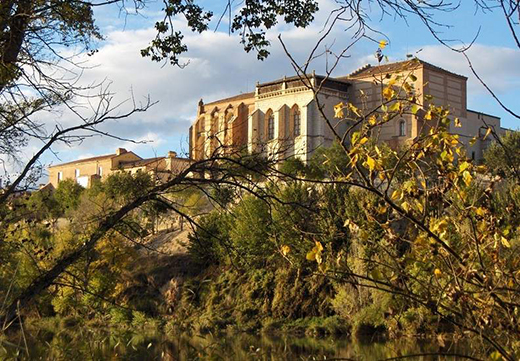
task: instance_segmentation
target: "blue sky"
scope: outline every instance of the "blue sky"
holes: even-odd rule
[[[111,82],[111,90],[116,93],[115,100],[122,101],[132,94],[139,101],[149,95],[157,104],[146,113],[105,125],[104,130],[126,137],[150,142],[138,145],[109,138],[92,138],[72,148],[62,145],[55,147],[56,156],[48,154],[43,160],[46,164],[64,162],[78,158],[110,153],[117,147],[124,147],[135,151],[143,157],[163,155],[170,149],[184,154],[188,148],[187,136],[188,128],[195,116],[197,102],[201,98],[208,102],[223,97],[254,90],[255,83],[294,74],[289,62],[276,39],[279,33],[299,61],[305,58],[317,38],[329,11],[336,6],[334,0],[320,0],[320,12],[311,26],[304,30],[281,24],[267,34],[272,40],[271,57],[263,62],[257,61],[255,55],[244,53],[236,35],[228,36],[225,24],[217,31],[200,35],[186,32],[186,40],[189,50],[184,59],[191,63],[184,69],[156,63],[140,57],[139,52],[154,36],[153,25],[161,16],[161,1],[152,4],[137,15],[125,16],[114,7],[96,12],[97,23],[107,39],[99,44],[99,52],[93,57],[86,59],[93,68],[83,74],[84,82],[89,83],[106,79]],[[444,39],[459,39],[468,44],[481,29],[473,49],[469,53],[477,70],[505,102],[518,112],[518,90],[520,86],[520,52],[515,46],[499,11],[484,13],[476,11],[472,1],[467,0],[453,13],[442,14],[434,19],[453,27],[439,29]],[[468,76],[468,108],[500,116],[504,127],[519,128],[520,122],[501,109],[491,97],[471,76],[464,58],[440,45],[417,18],[410,15],[405,21],[387,16],[380,21],[380,15],[373,11],[370,24],[387,36],[390,42],[385,51],[391,61],[405,59],[407,53],[416,53],[420,58],[454,72]],[[366,39],[361,41],[348,53],[350,57],[341,63],[334,74],[345,75],[368,62],[374,63],[375,42]],[[344,31],[345,25],[340,23],[326,43],[338,50],[351,40],[351,33]],[[225,1],[200,1],[217,14],[225,8]],[[323,73],[325,58],[319,58],[310,68]],[[74,121],[65,115],[61,120],[65,125]],[[183,22],[179,20],[175,25],[184,30]],[[375,40],[383,40],[383,35],[373,35]]]

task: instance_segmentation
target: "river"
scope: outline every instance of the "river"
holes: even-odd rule
[[[433,340],[404,338],[397,340],[384,341],[380,340],[352,340],[348,338],[327,337],[321,338],[288,336],[256,335],[241,333],[230,335],[199,335],[178,333],[170,335],[142,330],[142,332],[95,330],[80,327],[73,329],[64,329],[56,332],[44,331],[25,333],[25,340],[21,332],[0,342],[0,359],[65,360],[166,360],[174,361],[189,360],[267,360],[271,361],[302,360],[386,360],[398,357],[408,360],[469,360],[462,355],[479,358],[480,347],[471,347],[460,341],[455,343],[437,339]]]

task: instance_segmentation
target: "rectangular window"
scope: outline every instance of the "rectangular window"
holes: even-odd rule
[[[62,181],[63,179],[63,174],[61,171],[57,173],[57,179],[58,183]]]
[[[406,124],[404,120],[400,120],[399,125],[399,136],[405,136],[406,134]]]
[[[103,169],[100,165],[100,167],[98,167],[98,174],[101,178],[103,175]]]
[[[80,169],[75,169],[75,178],[79,178],[80,176]]]

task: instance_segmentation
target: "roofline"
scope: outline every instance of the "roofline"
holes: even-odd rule
[[[467,109],[468,112],[472,112],[473,113],[485,115],[496,119],[501,119],[500,117],[496,116],[486,113],[482,112],[469,109]]]
[[[75,160],[46,167],[49,168],[53,168],[74,164],[81,163],[85,163],[97,161],[107,159],[113,159],[111,158],[118,156],[115,154],[110,154],[112,155],[108,155],[79,159]]]
[[[137,167],[149,165],[149,164],[163,160],[169,159],[169,157],[167,156],[162,156],[160,157],[152,158],[148,158],[132,161],[124,162],[120,163],[122,167],[128,166],[132,166],[133,165]],[[190,162],[191,160],[192,159],[179,157],[174,157],[170,159],[186,162]],[[144,163],[138,165],[134,165],[134,164],[139,162],[143,162]],[[113,169],[117,169],[119,168],[115,168]]]
[[[362,72],[368,69],[376,69],[388,65],[404,64],[408,62],[409,63],[413,61],[413,59],[408,60],[398,61],[384,64],[376,65],[367,64],[357,69],[351,73],[347,75],[339,78],[346,79],[350,78],[355,79],[359,77],[363,77]],[[459,74],[453,72],[432,64],[423,60],[417,58],[417,67],[422,66],[434,70],[445,72],[457,77],[462,78],[466,80],[468,79],[466,76]],[[377,74],[385,73],[383,71]]]
[[[287,81],[300,80],[304,79],[304,76],[303,76],[295,75],[297,76],[286,77],[277,79],[273,81],[262,83],[257,84],[257,87],[259,87],[279,84]],[[314,74],[306,74],[306,77],[311,78],[315,78],[315,79],[323,81],[324,80],[342,84],[343,85],[350,85],[350,82],[349,82],[333,77]]]
[[[49,166],[46,168],[54,168],[68,165],[81,163],[85,163],[103,160],[108,159],[112,159],[119,156],[124,154],[131,153],[133,154],[142,160],[143,159],[132,151],[128,151],[125,153],[123,153],[119,155],[115,154],[104,155],[93,157],[81,159],[73,160],[75,161],[70,161],[65,163],[61,163],[56,165]]]
[[[204,106],[206,106],[215,105],[220,103],[233,101],[235,98],[237,101],[239,100],[251,98],[253,98],[255,97],[255,93],[253,92],[247,92],[249,93],[244,93],[232,96],[214,101],[213,101],[209,103],[205,103]]]

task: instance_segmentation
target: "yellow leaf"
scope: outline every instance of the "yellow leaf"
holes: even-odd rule
[[[487,140],[485,139],[491,134],[492,130],[492,129],[493,128],[489,127],[486,132],[483,138],[483,140]]]
[[[459,171],[462,172],[466,171],[470,166],[470,163],[466,162],[462,162],[464,163],[461,163],[459,167]]]
[[[389,100],[393,98],[395,93],[393,89],[390,87],[385,87],[383,91],[383,95],[385,99]]]
[[[349,109],[359,117],[361,117],[361,115],[358,108],[351,103],[348,103],[348,105]]]
[[[316,260],[316,253],[313,248],[313,250],[309,251],[306,256],[306,259],[310,261],[312,261]]]
[[[391,197],[392,200],[396,200],[401,198],[402,197],[402,193],[401,191],[396,189],[392,194]]]
[[[377,123],[377,119],[373,114],[368,120],[369,124],[371,125],[375,125]]]
[[[470,172],[466,170],[466,171],[463,172],[463,179],[466,185],[466,186],[470,186],[471,183],[473,178],[470,173]]]
[[[360,133],[359,132],[355,132],[352,134],[351,141],[352,145],[355,145],[358,141],[360,137]]]
[[[402,103],[400,102],[395,102],[390,108],[389,110],[392,112],[399,112],[401,109]]]
[[[344,108],[345,106],[343,102],[340,102],[340,103],[334,106],[335,118],[343,118],[344,116]]]
[[[486,210],[484,208],[480,207],[479,206],[476,210],[476,214],[482,217],[485,216],[486,212]]]
[[[440,269],[436,268],[434,271],[434,273],[436,277],[440,277],[442,275],[442,271]]]
[[[500,353],[497,351],[495,351],[489,355],[491,356],[489,357],[491,361],[502,361],[504,360]]]
[[[432,231],[436,231],[443,232],[447,229],[448,225],[448,222],[444,219],[436,223],[432,229]]]
[[[367,137],[363,137],[359,142],[360,146],[361,145],[365,144],[368,140],[368,139]]]
[[[457,116],[454,120],[454,123],[455,127],[462,127],[462,125],[460,120]]]
[[[322,257],[321,252],[317,252],[319,253],[316,253],[316,262],[319,264],[323,263],[322,262]]]
[[[477,139],[477,137],[472,137],[474,138],[470,139],[469,144],[471,146],[473,146],[475,143]]]
[[[307,260],[311,261],[315,261],[319,264],[321,264],[322,260],[322,255],[323,247],[320,242],[315,241],[315,245],[312,250],[307,253],[306,258]]]
[[[410,207],[408,203],[407,202],[403,202],[401,205],[402,208],[407,212],[408,212]]]
[[[426,120],[432,120],[432,113],[430,109],[425,115],[424,118]]]
[[[482,174],[486,173],[488,169],[487,168],[485,165],[480,165],[479,167],[478,165],[476,169],[478,173]]]
[[[417,198],[415,201],[416,208],[420,211],[418,212],[421,212],[422,213],[424,209],[423,204],[422,206],[421,200],[420,202]]]
[[[376,165],[376,161],[371,157],[368,154],[367,156],[367,160],[366,162],[371,172],[372,171],[373,171]]]
[[[377,212],[378,210],[378,213],[382,214],[386,212],[388,208],[388,207],[383,205],[379,207],[378,206]]]
[[[381,40],[379,43],[379,47],[382,51],[388,44],[388,42],[384,40]]]
[[[509,242],[506,238],[502,236],[501,238],[501,242],[504,247],[508,248],[512,247],[511,246]]]
[[[291,250],[289,246],[287,245],[283,245],[281,248],[281,253],[285,256],[290,253],[290,249]]]
[[[317,241],[315,241],[317,251],[319,252],[323,251],[323,247],[321,243]]]

